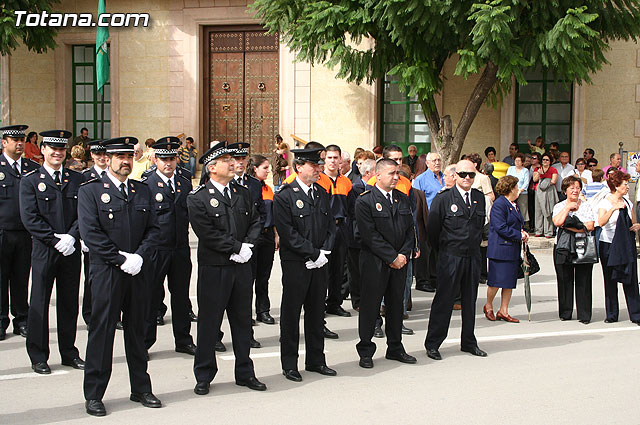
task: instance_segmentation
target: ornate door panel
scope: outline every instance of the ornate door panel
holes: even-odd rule
[[[278,34],[268,35],[264,30],[224,31],[211,30],[208,34],[209,66],[205,80],[208,84],[207,103],[207,143],[213,140],[226,140],[230,142],[244,141],[251,143],[251,153],[268,153],[273,151],[274,136],[278,133],[278,79],[279,75],[278,52]]]

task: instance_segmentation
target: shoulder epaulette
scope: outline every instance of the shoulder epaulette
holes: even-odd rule
[[[287,183],[282,183],[284,184],[280,185],[276,191],[276,193],[278,193],[291,186]]]
[[[199,185],[195,187],[190,193],[190,194],[194,194],[196,193],[205,187],[205,185]]]
[[[27,161],[29,162],[36,167],[37,170],[40,166],[41,165],[37,162],[28,158],[23,158],[23,161]]]
[[[23,177],[26,177],[30,175],[35,173],[35,172],[39,170],[35,169],[34,169],[23,175]]]
[[[134,186],[136,184],[144,184],[146,187],[147,183],[144,181],[132,179],[129,181],[133,182]]]
[[[190,182],[190,179],[186,177],[181,174],[176,173],[176,178],[180,178]]]
[[[360,196],[362,196],[371,192],[371,190],[366,190],[359,195]]]
[[[437,193],[443,193],[450,190],[451,188],[444,187]]]
[[[94,179],[87,180],[87,181],[80,184],[80,186],[83,186],[87,184],[92,183],[99,181],[101,180],[98,178],[92,178]]]

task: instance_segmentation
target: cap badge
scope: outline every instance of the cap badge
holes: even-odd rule
[[[376,210],[380,212],[383,209],[381,203],[376,203]]]
[[[64,136],[64,132],[61,131],[60,133],[60,137],[63,138]]]
[[[300,209],[302,209],[304,206],[304,204],[302,200],[297,200],[296,202],[296,206]]]
[[[163,200],[163,195],[161,193],[157,193],[155,197],[156,201],[158,202],[162,202]]]
[[[110,195],[106,193],[103,193],[101,196],[101,201],[106,204],[110,202]]]
[[[452,204],[450,208],[453,213],[456,213],[458,210],[458,206],[456,204]]]
[[[125,138],[125,142],[128,143],[129,142],[129,138]]]
[[[210,201],[210,205],[215,208],[218,207],[219,203],[219,201],[217,199],[213,198]]]
[[[46,186],[45,183],[41,182],[38,185],[38,189],[40,192],[44,192],[46,190]]]

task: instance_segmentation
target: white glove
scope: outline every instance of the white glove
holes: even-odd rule
[[[81,241],[81,249],[83,253],[87,253],[89,252],[89,248],[86,245],[82,239]]]
[[[328,259],[326,258],[326,254],[324,254],[328,251],[321,250],[318,259],[316,259],[314,263],[316,267],[316,268],[320,268],[327,264],[328,263]]]
[[[310,270],[313,269],[317,268],[316,263],[310,260],[309,260],[305,263],[305,267]]]
[[[55,245],[55,249],[56,249],[65,256],[71,255],[75,250],[74,243],[75,245],[75,238],[68,234],[55,234],[54,232],[54,236],[61,240]]]
[[[120,266],[121,270],[133,276],[137,275],[141,270],[143,263],[143,259],[140,255],[133,253],[134,254],[124,252],[122,251],[118,251],[121,255],[125,256],[126,259],[124,263]]]
[[[234,254],[236,253],[232,254],[231,253],[230,260],[241,264],[248,262],[247,261],[249,260],[247,260],[239,254]]]
[[[255,245],[247,243],[242,243],[241,249],[238,255],[244,259],[245,261],[243,262],[248,262],[251,258],[253,254],[252,250],[250,249]]]

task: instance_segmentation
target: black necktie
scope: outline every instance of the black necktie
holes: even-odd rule
[[[238,177],[237,179],[237,183],[242,186],[244,186],[243,178],[242,177]]]
[[[20,171],[17,166],[17,161],[14,161],[13,166],[14,173],[15,173],[18,178],[22,177]]]
[[[229,203],[230,205],[231,201],[228,187],[225,187],[223,193],[223,194],[225,198]]]
[[[61,186],[60,175],[60,171],[54,171],[54,181],[59,188]]]
[[[392,200],[390,192],[389,194],[388,192],[386,196],[389,203],[391,207],[393,207],[393,203]]]
[[[310,188],[308,191],[308,195],[312,202],[314,201],[313,192],[313,188]]]
[[[174,193],[174,189],[170,178],[167,183],[171,193]]]
[[[106,175],[106,170],[102,171],[100,175],[101,175],[101,179],[102,178]]]
[[[121,192],[123,196],[125,201],[128,202],[128,197],[126,189],[126,187],[125,183],[121,183],[120,188],[120,192]]]
[[[465,203],[468,209],[469,208],[471,207],[469,197],[469,192],[466,192],[465,195]]]

